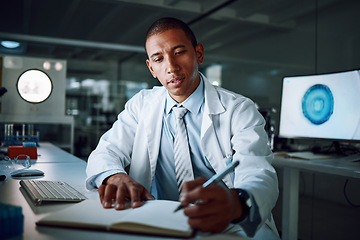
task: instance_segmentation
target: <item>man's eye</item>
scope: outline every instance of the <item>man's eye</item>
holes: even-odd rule
[[[156,58],[152,61],[157,62],[159,62],[163,59],[161,58]]]
[[[181,54],[185,52],[185,50],[181,51],[179,51],[174,54],[177,55]]]

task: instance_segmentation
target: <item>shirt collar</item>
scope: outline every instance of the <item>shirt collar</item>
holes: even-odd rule
[[[166,104],[165,109],[167,114],[169,114],[172,108],[172,107],[181,105],[188,109],[188,110],[194,114],[196,114],[199,112],[202,105],[204,101],[204,83],[202,78],[200,74],[200,81],[199,85],[196,89],[184,102],[180,103],[178,103],[173,99],[171,97],[168,92],[167,95]]]

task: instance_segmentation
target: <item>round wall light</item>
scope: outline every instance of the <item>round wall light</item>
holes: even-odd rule
[[[18,79],[17,84],[17,89],[20,96],[26,101],[32,103],[39,103],[43,102],[48,99],[52,91],[53,86],[50,78],[47,74],[40,70],[34,69],[29,69],[21,74]]]

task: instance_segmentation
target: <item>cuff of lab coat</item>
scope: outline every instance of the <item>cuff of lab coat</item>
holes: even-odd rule
[[[94,190],[98,188],[103,182],[104,180],[112,175],[119,173],[126,173],[125,171],[117,169],[113,169],[115,170],[109,170],[93,176],[89,177],[86,181],[86,188],[89,190]]]

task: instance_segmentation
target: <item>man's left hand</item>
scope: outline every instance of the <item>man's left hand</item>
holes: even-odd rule
[[[207,181],[203,178],[198,178],[194,180],[184,183],[180,200],[181,204],[188,207],[184,207],[184,214],[189,217],[189,225],[193,228],[205,232],[217,233],[225,230],[231,221],[242,216],[242,207],[238,198],[237,192],[233,190],[227,189],[215,184],[209,186],[203,189],[201,185]],[[197,201],[201,203],[198,204],[188,205]]]

